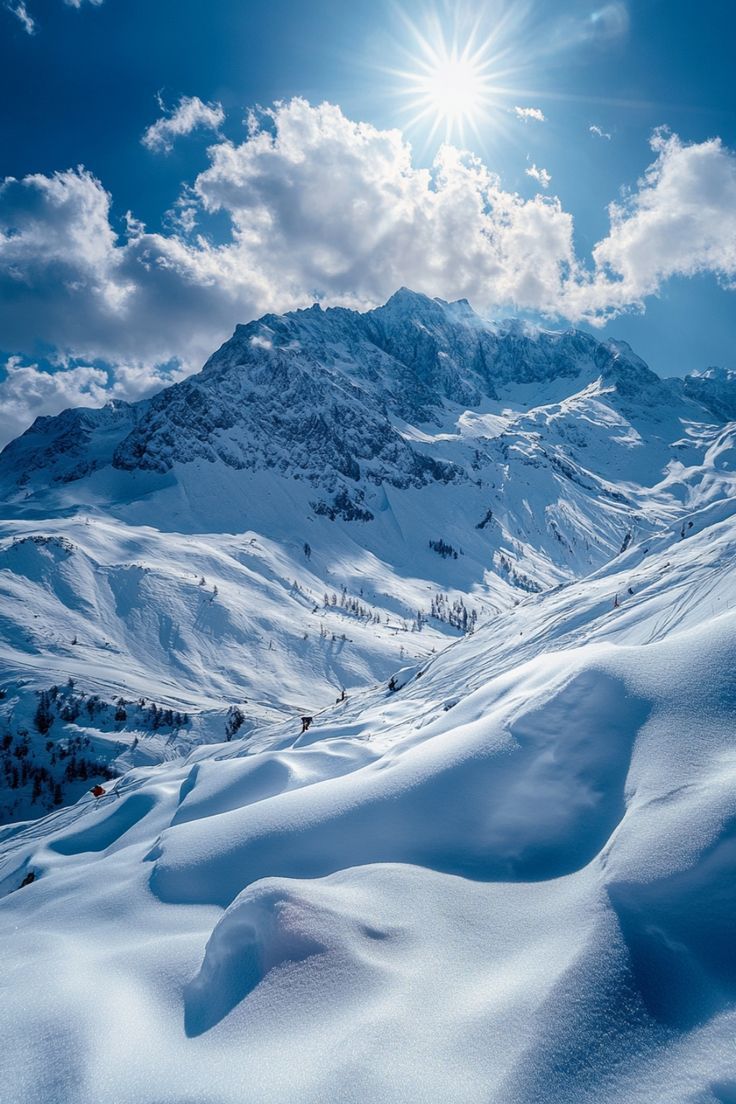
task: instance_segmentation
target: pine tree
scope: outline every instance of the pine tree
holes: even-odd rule
[[[41,691],[39,697],[39,702],[34,717],[34,724],[39,733],[43,735],[47,734],[53,722],[53,715],[51,709],[51,702],[49,693],[46,691]]]

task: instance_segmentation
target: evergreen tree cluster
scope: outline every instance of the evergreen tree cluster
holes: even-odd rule
[[[79,796],[78,787],[72,797],[69,793],[70,786],[79,782],[92,784],[116,777],[106,762],[87,753],[91,746],[90,738],[79,735],[55,740],[49,739],[41,745],[33,741],[28,730],[22,730],[16,735],[7,730],[0,741],[0,777],[5,788],[12,795],[3,812],[12,816],[19,800],[38,808],[40,814]]]
[[[542,587],[534,580],[524,573],[519,571],[505,554],[499,552],[495,557],[495,563],[498,570],[507,576],[509,583],[530,593],[536,593],[541,591]]]
[[[457,559],[459,553],[453,546],[441,539],[435,540],[429,540],[429,547],[443,558],[450,558]],[[463,550],[460,550],[461,555]]]
[[[368,623],[380,624],[380,615],[369,607],[364,604],[357,598],[349,595],[345,586],[343,586],[339,595],[335,591],[330,594],[325,592],[323,600],[324,609],[336,608],[342,612],[353,616]]]
[[[446,594],[440,593],[431,600],[430,616],[435,619],[449,624],[464,633],[472,633],[476,627],[477,619],[477,610],[467,608],[462,598],[456,598],[452,603]]]
[[[141,698],[137,702],[120,697],[113,703],[106,701],[96,694],[88,695],[83,692],[75,693],[75,683],[71,679],[64,687],[52,686],[49,690],[39,691],[38,704],[33,719],[36,730],[42,735],[48,734],[57,716],[65,724],[74,724],[82,718],[82,723],[95,721],[101,729],[112,729],[124,726],[147,729],[153,731],[163,728],[177,729],[189,724],[189,715]]]
[[[11,719],[0,739],[0,818],[7,820],[32,815],[30,808],[40,815],[58,806],[78,799],[84,789],[116,776],[107,759],[95,754],[91,738],[76,726],[91,724],[98,730],[116,733],[125,728],[150,731],[169,730],[172,734],[189,723],[189,714],[142,699],[130,701],[121,697],[111,702],[76,689],[73,678],[64,684],[39,691],[29,727],[14,729]],[[113,755],[120,754],[126,745],[119,743]],[[136,735],[132,746],[136,746],[138,739]]]

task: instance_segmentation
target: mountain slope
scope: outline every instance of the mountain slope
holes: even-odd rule
[[[0,915],[10,983],[0,1014],[7,1041],[3,1081],[12,1100],[217,1101],[351,1100],[603,1104],[729,1100],[736,1077],[732,1046],[736,985],[731,933],[735,916],[732,827],[736,814],[733,747],[736,513],[728,500],[693,511],[583,580],[532,596],[420,665],[321,713],[303,734],[295,718],[235,742],[194,750],[186,761],[131,771],[114,796],[87,800],[5,838]],[[18,888],[30,870],[37,880]]]

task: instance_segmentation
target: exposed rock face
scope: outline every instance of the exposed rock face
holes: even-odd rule
[[[1,468],[23,474],[51,467],[53,481],[73,481],[110,462],[118,469],[164,471],[200,458],[236,469],[273,468],[358,502],[368,483],[405,487],[465,478],[458,465],[437,459],[400,435],[395,419],[415,423],[438,423],[447,403],[472,408],[499,397],[511,386],[569,380],[583,386],[600,377],[628,397],[660,382],[625,345],[601,341],[576,330],[556,334],[513,321],[493,326],[477,317],[465,301],[450,304],[401,289],[382,308],[363,314],[347,310],[313,308],[281,317],[270,315],[242,327],[209,359],[202,372],[137,405],[114,403],[99,411],[68,411],[59,417],[38,419],[32,428],[6,450]]]

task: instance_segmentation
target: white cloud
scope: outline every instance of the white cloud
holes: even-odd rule
[[[515,106],[514,110],[518,118],[522,119],[524,122],[531,120],[541,122],[546,121],[546,118],[541,109],[534,107],[529,107]]]
[[[552,180],[550,173],[544,168],[538,167],[533,163],[530,167],[525,170],[526,174],[537,181],[543,188],[547,189]]]
[[[484,287],[484,299],[524,300],[542,309],[559,293],[560,268],[572,260],[572,221],[556,202],[538,197],[528,202],[502,188],[499,178],[477,158],[446,146],[441,149],[430,171],[412,166],[411,150],[398,131],[383,131],[348,120],[338,108],[326,103],[315,109],[300,99],[278,107],[266,125],[238,147],[224,142],[210,150],[212,165],[196,179],[194,190],[207,211],[225,210],[231,218],[237,257],[264,277],[268,286],[301,301],[311,288],[333,299],[378,302],[403,282],[426,292],[464,295]],[[544,274],[544,285],[535,276]]]
[[[5,7],[18,18],[26,32],[31,36],[35,33],[37,28],[35,20],[29,11],[27,6],[24,0],[5,0]],[[66,5],[79,9],[86,0],[63,0]],[[94,6],[98,6],[102,4],[104,0],[88,0]]]
[[[191,97],[183,96],[176,107],[148,127],[141,140],[143,145],[154,152],[170,152],[176,138],[191,134],[195,129],[209,129],[216,132],[225,120],[224,112],[221,103],[205,103],[198,96]],[[163,104],[159,98],[159,106],[163,109]]]
[[[6,7],[11,13],[17,17],[26,32],[30,35],[35,33],[36,26],[34,20],[28,11],[24,0],[8,0]]]
[[[54,370],[43,368],[18,356],[11,356],[0,369],[0,449],[29,426],[37,416],[57,414],[70,407],[99,407],[111,399],[121,399],[131,401],[148,396],[165,385],[181,378],[183,373],[158,369],[151,371],[123,365],[108,369],[86,365],[59,366]]]
[[[20,357],[10,357],[5,366],[6,378],[0,381],[0,405],[2,412],[0,423],[0,448],[27,427],[39,415],[56,414],[70,406],[101,406],[109,397],[107,372],[92,367],[82,366],[55,372],[42,371],[37,364],[22,364]]]
[[[222,139],[208,150],[210,164],[182,194],[181,210],[165,232],[151,233],[132,214],[120,235],[111,224],[110,198],[99,181],[83,169],[7,180],[0,188],[0,331],[5,352],[30,354],[42,344],[56,348],[61,359],[102,361],[116,367],[107,387],[123,397],[161,384],[162,365],[178,359],[180,372],[194,371],[240,320],[321,301],[367,307],[383,301],[401,284],[444,298],[468,297],[481,311],[521,309],[593,322],[642,304],[670,275],[712,271],[726,284],[736,279],[736,158],[716,139],[690,146],[661,131],[653,137],[655,160],[634,192],[610,207],[610,230],[587,261],[575,255],[572,218],[556,197],[538,194],[528,200],[503,188],[498,176],[476,157],[445,146],[430,168],[416,167],[402,134],[351,121],[334,105],[311,106],[298,98],[260,116],[240,145]],[[194,232],[194,216],[205,220],[209,211],[226,215],[231,229],[226,241],[216,245]]]
[[[187,203],[229,216],[231,238],[220,246],[183,232],[149,233],[132,217],[121,241],[110,225],[110,198],[97,180],[82,170],[8,181],[0,190],[0,331],[7,351],[32,351],[37,340],[57,347],[65,354],[112,362],[137,360],[150,364],[176,356],[193,369],[238,322],[265,310],[307,305],[315,298],[366,305],[379,303],[404,282],[432,294],[471,295],[482,304],[501,302],[553,311],[562,293],[563,272],[572,264],[572,220],[555,199],[525,199],[503,189],[497,176],[476,158],[443,148],[431,170],[413,167],[410,149],[399,133],[349,121],[334,105],[311,106],[297,99],[279,107],[239,146],[223,140],[210,149],[211,164],[187,192]]]
[[[607,317],[634,306],[642,307],[646,297],[656,294],[669,277],[713,273],[725,287],[736,287],[736,156],[716,138],[700,143],[687,144],[662,128],[652,136],[651,145],[657,156],[638,184],[638,188],[621,202],[609,205],[611,226],[608,236],[593,248],[596,274],[593,282],[571,290],[570,307],[573,316],[578,312]]]
[[[595,124],[589,125],[589,132],[593,135],[606,140],[611,140],[612,136],[611,134],[605,131],[599,126]]]

